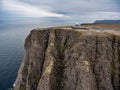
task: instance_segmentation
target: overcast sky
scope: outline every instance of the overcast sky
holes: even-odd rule
[[[23,19],[31,19],[50,20],[60,20],[72,22],[73,21],[90,22],[95,21],[93,20],[110,19],[120,20],[120,0],[0,0],[0,20],[17,20],[18,18]]]

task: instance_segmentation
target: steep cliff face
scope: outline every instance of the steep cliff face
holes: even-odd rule
[[[25,43],[25,47],[26,53],[18,74],[18,76],[16,80],[14,90],[120,90],[120,77],[119,79],[120,73],[120,40],[119,36],[109,34],[93,33],[95,32],[92,33],[81,31],[58,29],[47,29],[45,30],[32,30],[31,32],[26,39]]]

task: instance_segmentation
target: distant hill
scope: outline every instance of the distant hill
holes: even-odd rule
[[[98,24],[120,24],[120,20],[97,20],[93,23]]]

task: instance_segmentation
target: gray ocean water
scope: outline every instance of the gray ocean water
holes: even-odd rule
[[[5,22],[0,22],[0,90],[10,90],[13,86],[13,84],[16,78],[18,70],[21,64],[22,60],[24,56],[25,51],[24,50],[24,41],[26,37],[33,28],[35,28],[42,27],[40,28],[47,27],[63,25],[66,25],[62,22],[63,23],[57,22],[59,23],[53,22],[55,23],[51,22],[40,22],[36,21],[38,22],[14,22],[10,23],[12,22],[7,23]]]

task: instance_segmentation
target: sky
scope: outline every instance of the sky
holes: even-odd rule
[[[120,20],[120,0],[0,0],[0,21],[7,21],[14,20],[12,21],[21,20],[27,20],[31,19],[34,20],[49,21],[55,21],[78,22],[92,22],[96,20],[111,19],[116,20]]]

